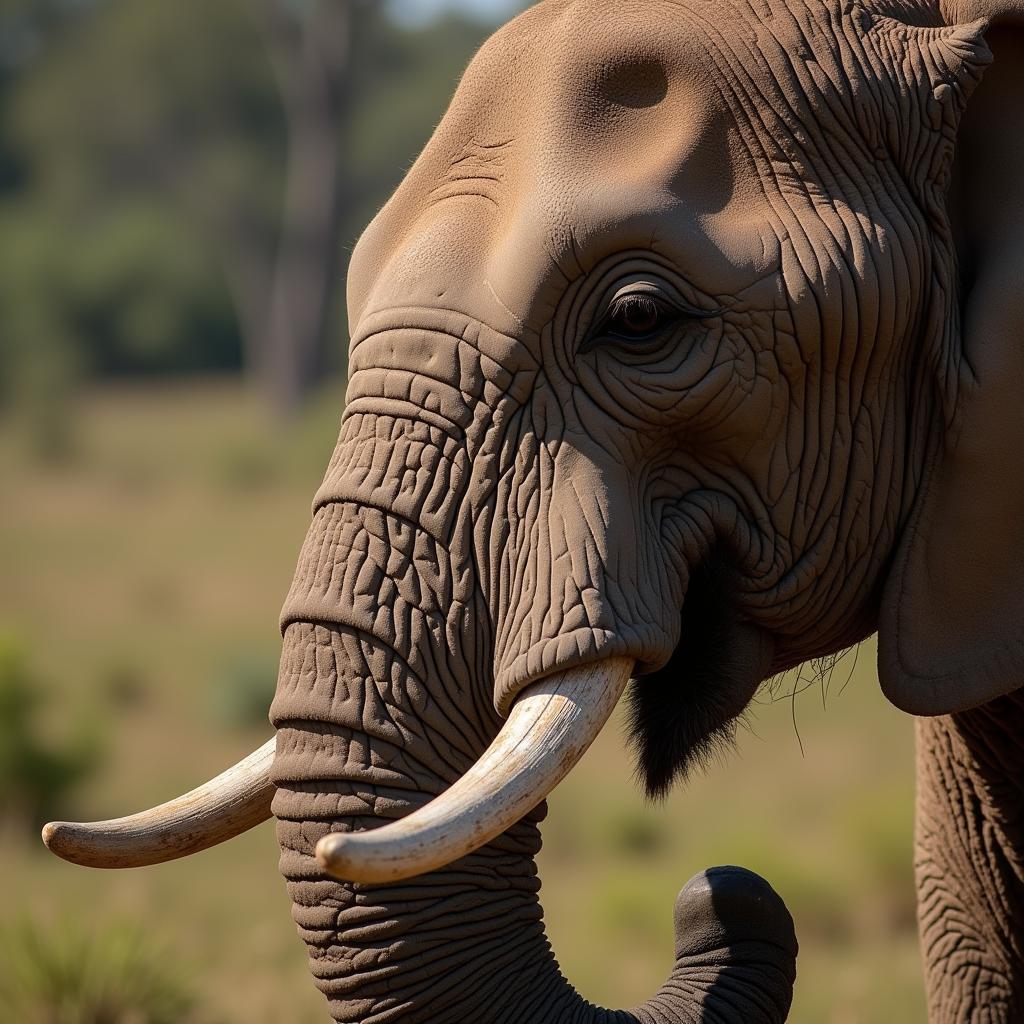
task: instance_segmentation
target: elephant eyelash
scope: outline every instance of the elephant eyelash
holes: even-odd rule
[[[631,344],[646,344],[660,338],[666,330],[683,321],[696,321],[705,320],[720,314],[721,310],[707,311],[645,291],[616,296],[609,308],[582,346],[580,351],[590,351],[603,342]]]

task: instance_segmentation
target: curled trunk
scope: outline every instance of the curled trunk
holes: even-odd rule
[[[289,885],[295,920],[308,947],[312,972],[338,1022],[527,1022],[598,1022],[765,1024],[786,1020],[795,972],[796,940],[784,904],[760,878],[738,868],[716,868],[695,877],[683,890],[676,904],[676,962],[668,981],[649,1002],[631,1012],[599,1009],[583,1000],[562,976],[544,932],[535,857],[541,844],[538,826],[544,806],[486,846],[442,869],[387,886],[342,882],[325,875],[314,857],[316,842],[331,831],[375,827],[411,812],[448,781],[448,772],[427,776],[433,750],[445,746],[441,736],[423,736],[423,750],[399,749],[355,724],[291,720],[280,722],[274,808],[282,852],[281,867]],[[311,655],[323,667],[357,639],[319,626],[295,625],[289,628],[287,670],[300,674]],[[342,689],[345,666],[334,663],[332,684]],[[417,778],[402,777],[412,768]]]
[[[718,868],[695,877],[680,894],[676,909],[676,962],[670,977],[652,1000],[632,1011],[604,1010],[585,1002],[562,976],[544,932],[536,865],[544,803],[490,842],[455,862],[415,878],[384,884],[347,883],[328,876],[315,859],[317,843],[331,833],[377,828],[425,806],[469,771],[502,725],[492,703],[476,684],[488,640],[479,627],[487,618],[470,592],[451,592],[463,575],[453,569],[448,551],[402,520],[353,502],[336,502],[319,508],[289,601],[280,678],[272,714],[279,733],[273,773],[282,871],[287,879],[296,923],[309,951],[312,972],[337,1022],[485,1024],[589,1021],[754,1024],[785,1021],[791,998],[796,949],[791,920],[781,901],[762,880],[738,868]]]

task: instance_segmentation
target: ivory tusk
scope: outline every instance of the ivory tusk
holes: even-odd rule
[[[43,843],[55,854],[76,864],[101,868],[120,868],[145,866],[184,857],[231,839],[270,818],[274,787],[269,778],[275,752],[275,739],[271,739],[238,763],[196,789],[158,806],[130,816],[91,823],[50,822],[42,830]]]
[[[376,829],[355,833],[334,833],[320,839],[315,850],[318,861],[327,873],[345,880],[369,883],[393,882],[434,870],[478,849],[513,825],[546,797],[577,763],[610,717],[631,675],[633,660],[619,657],[558,673],[540,680],[522,691],[497,737],[474,765],[446,791],[406,817]]]

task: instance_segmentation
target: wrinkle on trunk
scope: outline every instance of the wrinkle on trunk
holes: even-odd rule
[[[410,813],[451,784],[480,753],[479,727],[467,730],[452,707],[467,700],[445,659],[433,659],[438,675],[427,683],[416,670],[422,656],[400,657],[389,643],[352,624],[294,621],[286,628],[280,678],[272,714],[279,731],[274,773],[281,865],[293,903],[293,916],[309,951],[311,970],[337,1022],[464,1024],[571,1022],[771,1024],[785,1020],[790,1001],[796,947],[788,912],[764,882],[736,868],[699,875],[684,891],[677,907],[677,961],[670,979],[648,1003],[632,1012],[599,1009],[581,998],[561,974],[544,932],[535,857],[541,846],[538,825],[545,812],[544,804],[488,845],[439,871],[389,886],[338,882],[322,873],[313,855],[317,841],[329,832],[372,828]],[[305,563],[320,578],[333,568]],[[423,637],[420,624],[406,623],[410,636]],[[318,544],[321,554],[330,559],[336,549]]]
[[[337,1021],[503,1024],[507,1022],[598,1022],[764,1024],[786,1020],[793,981],[796,946],[788,913],[767,884],[740,869],[722,868],[697,876],[684,890],[677,905],[677,960],[669,980],[648,1003],[632,1012],[603,1010],[584,1001],[561,975],[544,932],[535,857],[541,846],[538,825],[546,810],[544,805],[487,846],[441,870],[391,886],[342,883],[323,875],[314,858],[315,843],[328,832],[368,828],[411,812],[449,781],[430,771],[431,754],[399,747],[374,718],[364,720],[369,688],[376,687],[372,665],[396,661],[387,649],[341,628],[295,623],[286,631],[281,688],[274,706],[279,730],[274,776],[282,872],[288,881],[296,924],[308,947],[313,974]],[[331,723],[297,718],[304,672],[311,664],[338,697],[338,721]],[[396,706],[392,723],[400,729],[411,708]],[[424,749],[431,750],[445,741],[434,735]]]

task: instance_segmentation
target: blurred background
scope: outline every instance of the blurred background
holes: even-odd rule
[[[36,836],[47,817],[105,817],[155,803],[215,773],[265,739],[279,644],[276,622],[342,409],[345,372],[344,271],[354,241],[427,140],[473,50],[497,23],[521,7],[512,0],[216,0],[0,0],[0,878],[0,1017],[23,1024],[303,1024],[327,1019],[291,923],[271,825],[194,859],[125,874],[78,870],[47,856]],[[552,800],[540,865],[550,933],[564,970],[590,1000],[630,1006],[659,985],[672,959],[672,900],[691,873],[712,863],[741,863],[768,876],[793,909],[802,946],[794,1023],[923,1022],[911,865],[912,726],[879,695],[870,642],[833,665],[806,666],[760,698],[729,759],[657,808],[643,803],[618,728],[609,729]]]

